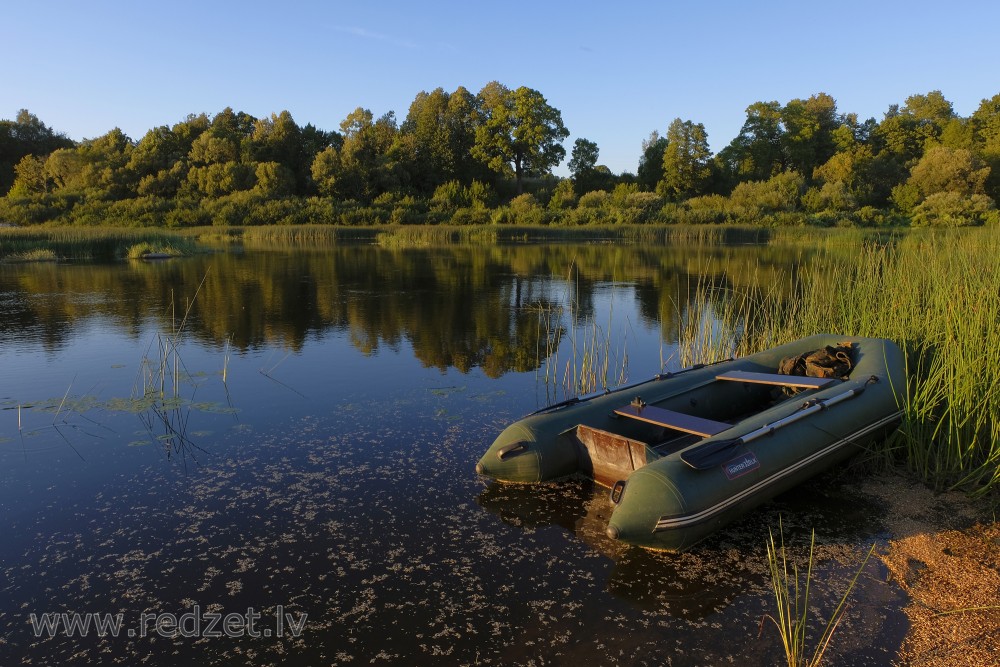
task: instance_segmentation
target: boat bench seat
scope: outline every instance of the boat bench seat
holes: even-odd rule
[[[627,405],[614,410],[614,414],[647,422],[652,424],[706,437],[719,433],[732,427],[729,423],[719,422],[649,405],[638,406],[634,405]]]
[[[804,389],[819,389],[836,382],[836,378],[823,378],[752,372],[736,370],[716,376],[716,380],[734,381],[763,384],[787,386]]]

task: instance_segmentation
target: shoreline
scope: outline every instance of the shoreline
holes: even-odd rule
[[[980,666],[991,664],[1000,652],[1000,528],[988,505],[957,491],[935,493],[918,480],[907,475],[889,473],[870,477],[861,482],[859,490],[883,506],[887,512],[883,520],[888,534],[885,547],[875,553],[888,570],[891,580],[902,588],[908,599],[903,610],[910,624],[895,663],[931,667]]]

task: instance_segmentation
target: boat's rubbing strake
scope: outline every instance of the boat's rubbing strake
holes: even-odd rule
[[[898,411],[833,443],[811,455],[761,481],[716,505],[696,513],[687,515],[662,516],[653,529],[653,533],[690,526],[705,521],[739,503],[766,487],[777,482],[848,444],[853,444],[855,440],[899,420],[903,413]]]

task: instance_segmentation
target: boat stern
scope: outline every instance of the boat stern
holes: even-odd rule
[[[663,474],[656,466],[646,466],[635,471],[624,481],[619,482],[613,487],[611,497],[615,506],[606,529],[607,537],[626,543],[652,549],[671,551],[681,551],[701,539],[700,531],[664,531],[659,527],[664,516],[683,516],[688,512],[686,499],[681,491],[668,475]]]

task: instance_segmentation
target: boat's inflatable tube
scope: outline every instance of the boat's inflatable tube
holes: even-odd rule
[[[629,420],[617,419],[612,412],[641,395],[643,402],[710,418],[740,399],[740,383],[716,381],[716,376],[734,370],[773,374],[781,359],[829,345],[852,342],[855,361],[849,380],[805,393],[733,424],[731,428],[660,457],[654,456],[615,486],[616,505],[606,530],[611,537],[646,547],[673,550],[687,548],[734,518],[855,453],[873,439],[896,427],[901,415],[897,397],[905,394],[905,372],[902,354],[896,345],[886,340],[820,334],[747,357],[664,376],[605,395],[556,407],[525,418],[505,428],[477,464],[477,472],[502,481],[525,483],[538,482],[570,475],[582,470],[580,445],[574,434],[579,424],[614,433],[627,432]],[[691,461],[708,461],[704,469],[693,468]],[[713,453],[716,458],[699,456],[699,451]]]

